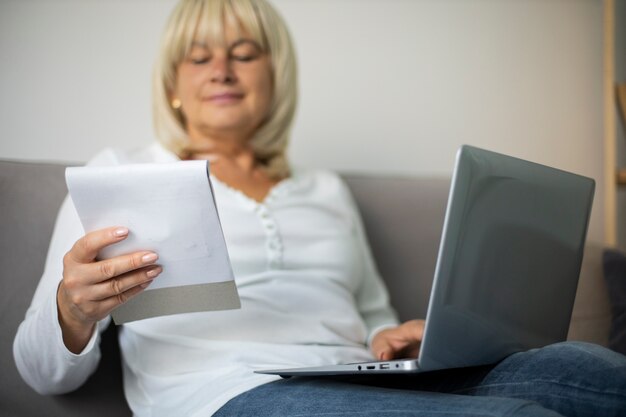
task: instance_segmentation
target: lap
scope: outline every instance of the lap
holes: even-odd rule
[[[559,414],[549,411],[530,401],[483,397],[472,397],[460,395],[371,386],[321,378],[293,378],[270,383],[242,394],[229,402],[216,413],[214,417],[237,416],[241,417],[252,416],[276,417],[293,416],[311,417],[315,416],[334,417],[344,416],[389,417],[455,416],[478,417],[499,416],[558,417]]]
[[[449,370],[413,375],[342,379],[294,378],[264,385],[234,398],[215,414],[216,417],[237,416],[382,416],[506,416],[590,416],[594,415],[615,416],[626,415],[626,357],[598,346],[586,343],[566,342],[512,355],[494,366]]]
[[[558,410],[569,416],[626,416],[626,357],[620,354],[597,345],[580,342],[565,342],[512,355],[501,362],[488,373],[479,384],[459,390],[456,393],[484,396],[505,396],[511,398],[522,398],[538,402],[547,407]]]

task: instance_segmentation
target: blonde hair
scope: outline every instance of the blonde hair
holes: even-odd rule
[[[191,50],[192,43],[198,39],[207,40],[209,44],[224,44],[225,26],[230,22],[235,22],[269,55],[273,73],[273,93],[268,117],[257,130],[249,143],[257,159],[265,168],[270,176],[277,178],[289,176],[289,168],[286,156],[286,150],[297,103],[297,70],[294,48],[286,25],[274,8],[266,0],[181,0],[171,14],[163,36],[159,54],[153,74],[153,117],[157,138],[169,150],[180,155],[189,143],[189,138],[185,129],[185,122],[182,114],[170,105],[171,93],[175,88],[177,68]]]

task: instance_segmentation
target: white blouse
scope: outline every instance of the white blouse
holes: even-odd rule
[[[366,344],[376,332],[398,322],[389,304],[386,290],[376,270],[357,210],[347,187],[337,175],[326,171],[295,171],[293,176],[277,184],[260,204],[211,176],[217,205],[242,305],[238,310],[183,314],[153,318],[125,324],[120,328],[119,339],[123,360],[125,394],[135,416],[209,416],[238,394],[278,378],[252,373],[258,369],[320,365],[372,359]],[[62,257],[84,233],[71,201],[67,198],[60,210],[48,255],[45,270],[25,319],[20,326],[14,344],[14,356],[20,373],[27,383],[40,393],[64,393],[78,388],[95,369],[100,358],[99,335],[110,323],[109,317],[100,322],[89,343],[80,354],[72,354],[64,345],[57,317],[56,290],[62,276]],[[88,164],[93,165],[176,161],[177,157],[158,144],[133,153],[106,149]]]

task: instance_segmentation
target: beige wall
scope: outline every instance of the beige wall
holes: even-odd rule
[[[407,175],[450,175],[456,148],[465,142],[595,177],[599,184],[592,219],[590,240],[603,242],[602,165],[602,1],[594,0],[274,0],[292,27],[301,64],[301,101],[291,154],[295,164],[345,170]],[[0,80],[0,123],[3,132],[0,144],[0,157],[84,161],[105,145],[135,147],[152,141],[150,113],[150,74],[158,37],[173,0],[0,0],[0,45],[2,76]]]

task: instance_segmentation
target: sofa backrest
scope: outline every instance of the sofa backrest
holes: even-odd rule
[[[424,318],[426,314],[446,207],[450,180],[443,178],[390,178],[361,175],[342,175],[350,188],[361,213],[370,245],[380,273],[384,279],[390,294],[392,304],[402,321],[417,318]]]

